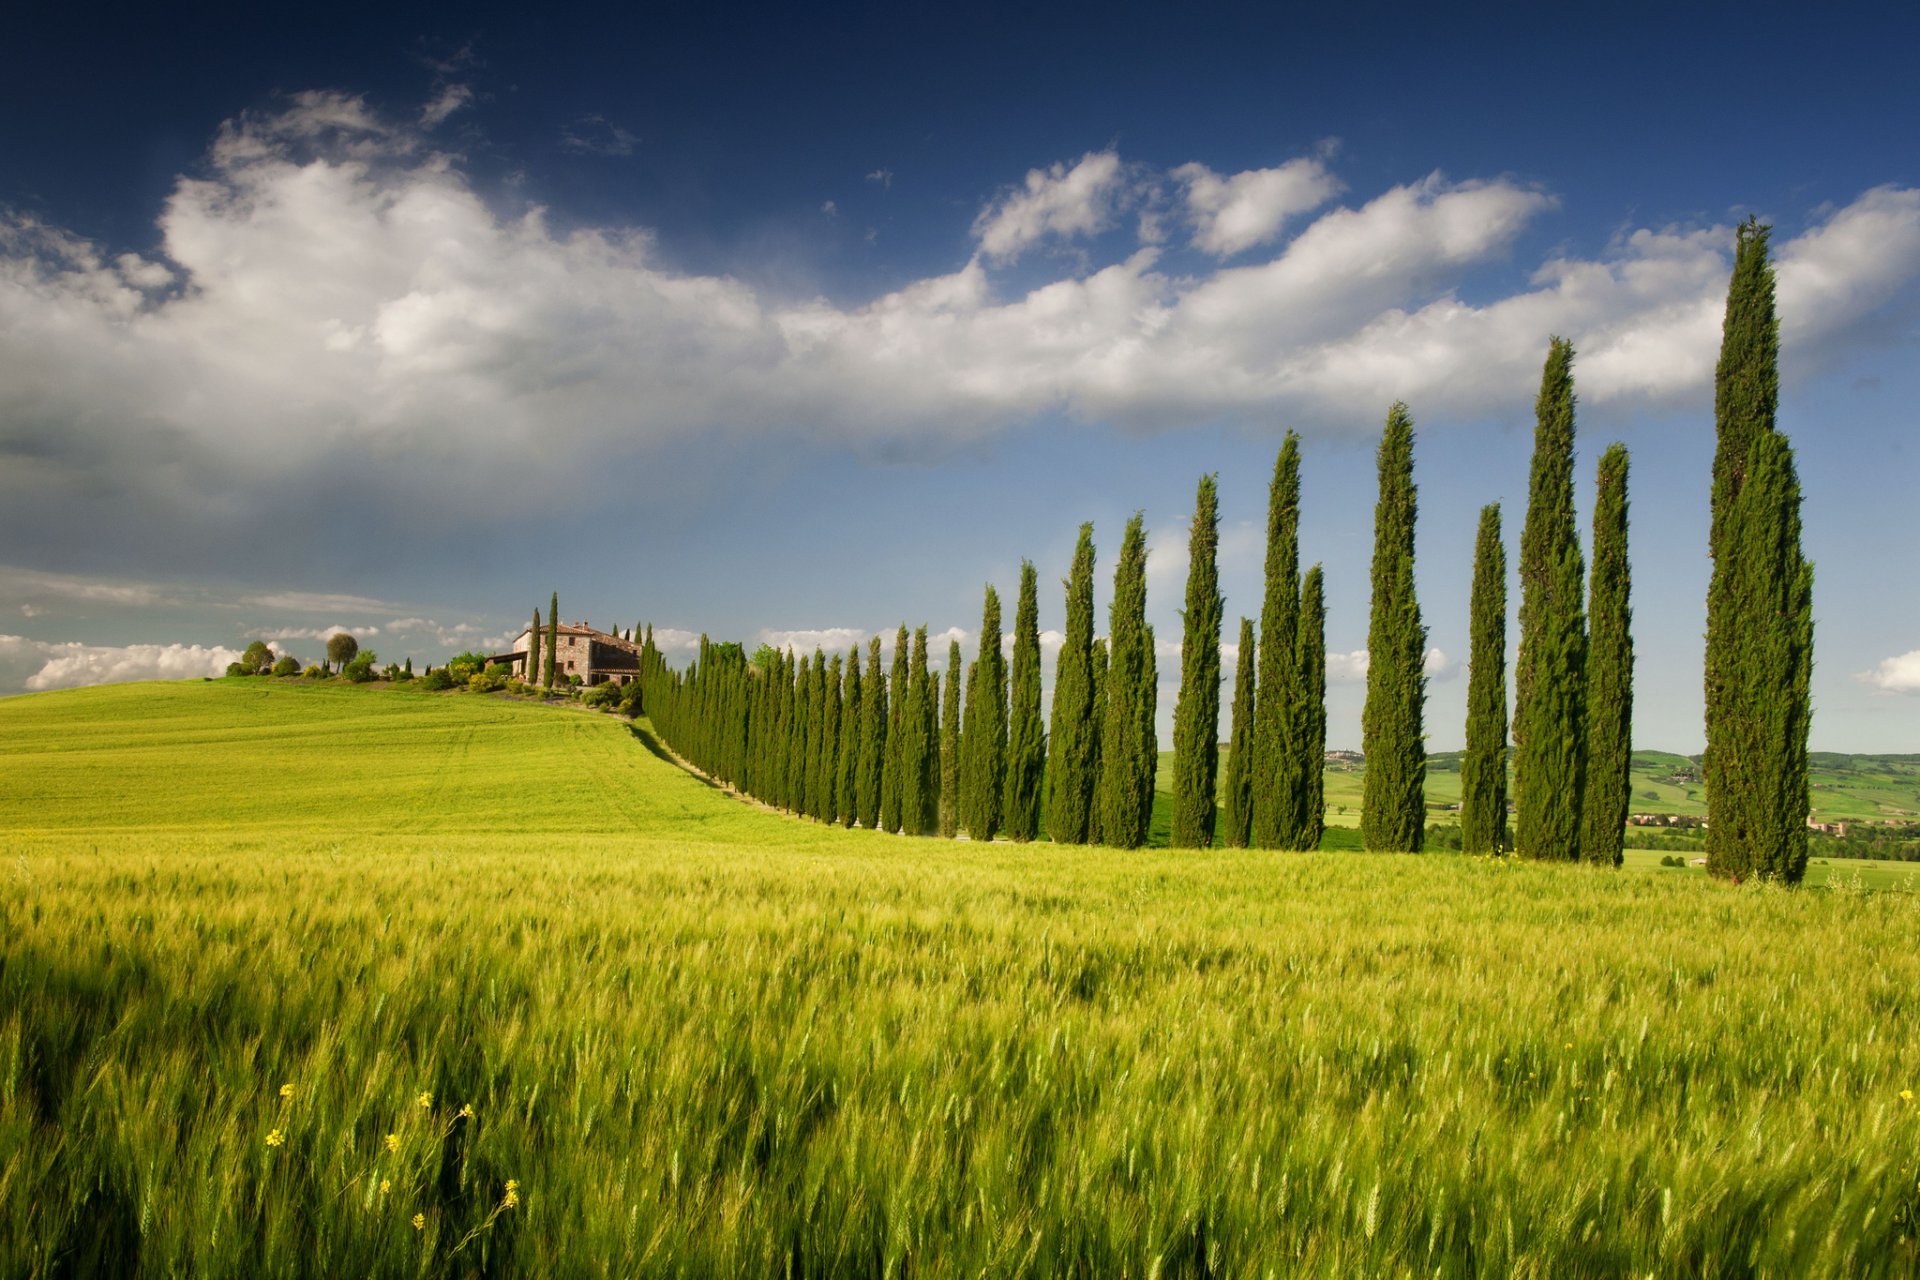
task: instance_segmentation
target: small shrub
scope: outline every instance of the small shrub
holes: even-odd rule
[[[598,708],[618,708],[622,701],[622,687],[611,683],[607,683],[589,688],[582,697],[582,702],[586,705]]]
[[[454,680],[446,667],[431,670],[419,682],[422,688],[431,691],[444,691],[454,688]]]
[[[242,663],[236,661],[227,664],[224,674],[228,677],[240,677],[252,674],[243,667]]]
[[[319,664],[309,664],[304,670],[303,677],[310,680],[320,680],[328,678],[326,671]]]
[[[283,655],[272,667],[271,674],[277,677],[292,677],[300,674],[301,668],[297,660],[290,655]]]

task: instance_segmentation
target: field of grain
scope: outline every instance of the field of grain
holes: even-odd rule
[[[100,689],[0,700],[0,1275],[1223,1275],[1914,1275],[1920,1194],[1920,1043],[1912,1033],[1920,975],[1920,894],[1848,880],[1787,892],[1633,864],[1618,873],[1431,855],[1133,852],[905,839],[794,822],[725,797],[653,754],[645,734],[607,716],[465,696],[228,681]]]

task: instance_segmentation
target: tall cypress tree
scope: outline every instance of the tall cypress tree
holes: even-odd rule
[[[1095,557],[1091,522],[1081,524],[1066,590],[1066,621],[1062,645],[1058,656],[1051,719],[1051,748],[1046,768],[1048,795],[1047,829],[1055,843],[1086,843],[1096,775],[1093,765],[1098,728],[1093,692],[1092,657],[1094,615],[1093,588]]]
[[[1304,781],[1301,811],[1293,843],[1301,850],[1314,851],[1320,848],[1324,832],[1324,771],[1327,716],[1325,702],[1326,668],[1324,587],[1322,567],[1316,563],[1304,576],[1297,633],[1293,722]]]
[[[1223,800],[1222,828],[1215,833],[1220,843],[1229,848],[1247,847],[1251,827],[1252,811],[1251,737],[1254,714],[1256,647],[1253,623],[1244,616],[1240,621],[1239,642],[1231,717],[1229,752]]]
[[[829,661],[823,682],[824,724],[819,768],[820,772],[818,806],[818,816],[822,822],[830,824],[837,820],[839,809],[837,790],[842,703],[842,664],[837,652]]]
[[[1009,683],[1008,753],[1006,762],[1003,804],[1003,828],[1010,841],[1029,842],[1038,835],[1047,736],[1040,712],[1041,690],[1036,570],[1031,562],[1023,559],[1014,633],[1014,642]]]
[[[1521,542],[1520,639],[1513,727],[1516,801],[1515,847],[1525,857],[1572,861],[1579,856],[1585,770],[1585,622],[1582,596],[1584,574],[1573,506],[1574,402],[1571,343],[1556,337],[1551,342],[1536,407],[1537,421],[1527,515]]]
[[[557,664],[556,658],[558,635],[557,590],[551,597],[549,614],[548,637],[544,662],[544,684],[547,690],[551,691],[555,683]]]
[[[1296,777],[1289,750],[1293,733],[1287,719],[1294,701],[1289,685],[1296,646],[1299,581],[1298,558],[1299,436],[1289,430],[1277,457],[1270,491],[1257,690],[1255,695],[1252,770],[1253,812],[1250,845],[1260,848],[1280,848],[1296,826],[1302,780]]]
[[[850,827],[856,819],[860,746],[864,724],[861,691],[860,654],[857,642],[850,650],[843,667],[839,739],[837,747],[835,792],[837,821],[844,827]]]
[[[526,667],[526,679],[529,684],[539,681],[542,664],[542,631],[537,605],[533,611],[529,632],[529,655]]]
[[[1116,569],[1114,596],[1110,610],[1110,654],[1099,796],[1102,835],[1108,844],[1124,849],[1144,846],[1150,825],[1157,752],[1154,719],[1157,694],[1152,632],[1145,622],[1147,556],[1142,513],[1135,513],[1126,528]]]
[[[1204,475],[1199,482],[1189,536],[1190,565],[1187,583],[1180,686],[1175,707],[1173,805],[1170,844],[1178,848],[1206,848],[1213,843],[1217,811],[1218,736],[1221,632],[1223,605],[1217,578],[1218,513],[1216,475]]]
[[[892,700],[889,710],[887,738],[881,789],[882,807],[881,821],[883,829],[898,834],[904,829],[903,808],[907,741],[905,725],[910,688],[909,634],[903,622],[896,633],[889,683]]]
[[[944,678],[940,732],[940,772],[938,834],[945,838],[955,838],[958,828],[960,772],[960,754],[961,676],[962,658],[958,639],[951,639]]]
[[[1813,649],[1812,567],[1801,552],[1800,492],[1789,442],[1783,434],[1771,430],[1754,438],[1740,491],[1729,505],[1715,576],[1724,575],[1722,615],[1750,622],[1726,639],[1720,713],[1707,749],[1720,755],[1718,776],[1724,794],[1708,832],[1725,825],[1724,835],[1709,844],[1710,860],[1717,851],[1723,862],[1713,870],[1739,878],[1749,875],[1796,885],[1803,877],[1808,857],[1806,821],[1810,810],[1807,746],[1811,713],[1809,686]]]
[[[1004,806],[1004,771],[1007,749],[1006,665],[1002,653],[1001,608],[996,589],[990,585],[985,588],[979,650],[970,670],[966,701],[966,721],[962,744],[961,817],[973,840],[990,841],[998,828]]]
[[[901,769],[900,797],[902,830],[911,835],[922,835],[933,829],[937,818],[937,732],[935,698],[928,671],[926,653],[926,627],[920,626],[914,633],[908,670],[904,707],[901,713],[902,738],[900,755]]]
[[[1090,760],[1095,786],[1089,809],[1086,843],[1097,846],[1105,843],[1102,825],[1102,805],[1100,801],[1099,781],[1104,775],[1104,757],[1103,744],[1105,729],[1108,678],[1110,664],[1107,639],[1094,640],[1091,650],[1092,708],[1089,721],[1091,737]]]
[[[1416,488],[1413,482],[1412,423],[1406,404],[1398,402],[1391,408],[1378,452],[1379,494],[1376,508],[1366,696],[1363,713],[1364,778],[1362,820],[1364,846],[1369,850],[1421,851],[1424,837],[1424,781],[1423,704],[1426,680],[1423,667],[1425,636],[1414,586]]]
[[[1470,599],[1470,649],[1465,750],[1461,762],[1462,787],[1461,820],[1463,850],[1468,853],[1501,854],[1506,844],[1507,720],[1505,656],[1506,650],[1506,573],[1499,504],[1483,506],[1477,536]]]
[[[1736,879],[1755,874],[1796,884],[1804,874],[1810,793],[1807,772],[1807,741],[1811,721],[1812,569],[1801,550],[1800,494],[1791,448],[1778,430],[1778,332],[1768,227],[1751,218],[1738,232],[1716,377],[1715,409],[1717,441],[1713,472],[1710,553],[1714,561],[1707,602],[1705,701],[1707,746],[1703,771],[1708,793],[1708,855],[1711,872]]]
[[[878,830],[880,825],[887,737],[889,722],[888,693],[881,660],[882,639],[877,635],[870,638],[866,670],[862,691],[862,742],[856,800],[859,823],[869,830]]]
[[[820,709],[814,663],[804,654],[800,657],[796,688],[796,717],[791,741],[793,749],[790,759],[791,776],[793,780],[791,809],[796,815],[809,816],[814,812],[812,789],[814,781],[814,759],[818,744],[818,716]]]
[[[1628,450],[1616,442],[1603,455],[1598,466],[1589,597],[1590,630],[1586,672],[1587,767],[1584,797],[1582,859],[1617,868],[1623,861],[1624,831],[1631,795],[1632,644],[1628,550]]]

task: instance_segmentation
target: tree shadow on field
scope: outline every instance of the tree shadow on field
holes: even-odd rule
[[[654,733],[633,722],[628,722],[626,726],[631,735],[656,758],[682,772],[710,789],[723,790],[719,783],[699,772],[686,766],[668,750]]]

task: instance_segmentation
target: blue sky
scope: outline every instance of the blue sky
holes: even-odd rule
[[[1774,224],[1785,350],[1782,425],[1798,446],[1819,615],[1815,747],[1920,751],[1920,598],[1909,548],[1920,315],[1920,104],[1907,63],[1920,20],[1900,7],[1614,7],[1570,21],[1542,8],[1184,11],[1109,5],[910,14],[891,7],[534,17],[521,9],[344,7],[317,21],[137,10],[109,21],[44,10],[15,25],[0,70],[0,690],[215,669],[254,635],[312,656],[328,628],[347,626],[385,656],[430,659],[502,638],[556,587],[567,616],[695,635],[834,643],[920,621],[974,643],[984,582],[1011,594],[1023,555],[1040,567],[1043,628],[1061,625],[1059,589],[1078,522],[1093,519],[1105,574],[1132,510],[1151,528],[1150,615],[1163,646],[1162,735],[1171,719],[1186,520],[1199,474],[1220,473],[1228,618],[1257,613],[1265,487],[1283,430],[1305,436],[1303,554],[1328,570],[1331,742],[1358,745],[1375,441],[1389,403],[1405,398],[1417,422],[1420,592],[1431,634],[1430,745],[1460,744],[1468,571],[1479,506],[1502,501],[1510,544],[1522,522],[1533,397],[1549,334],[1576,342],[1582,520],[1599,451],[1616,438],[1631,447],[1639,745],[1697,751],[1712,371],[1733,225],[1753,212]]]

